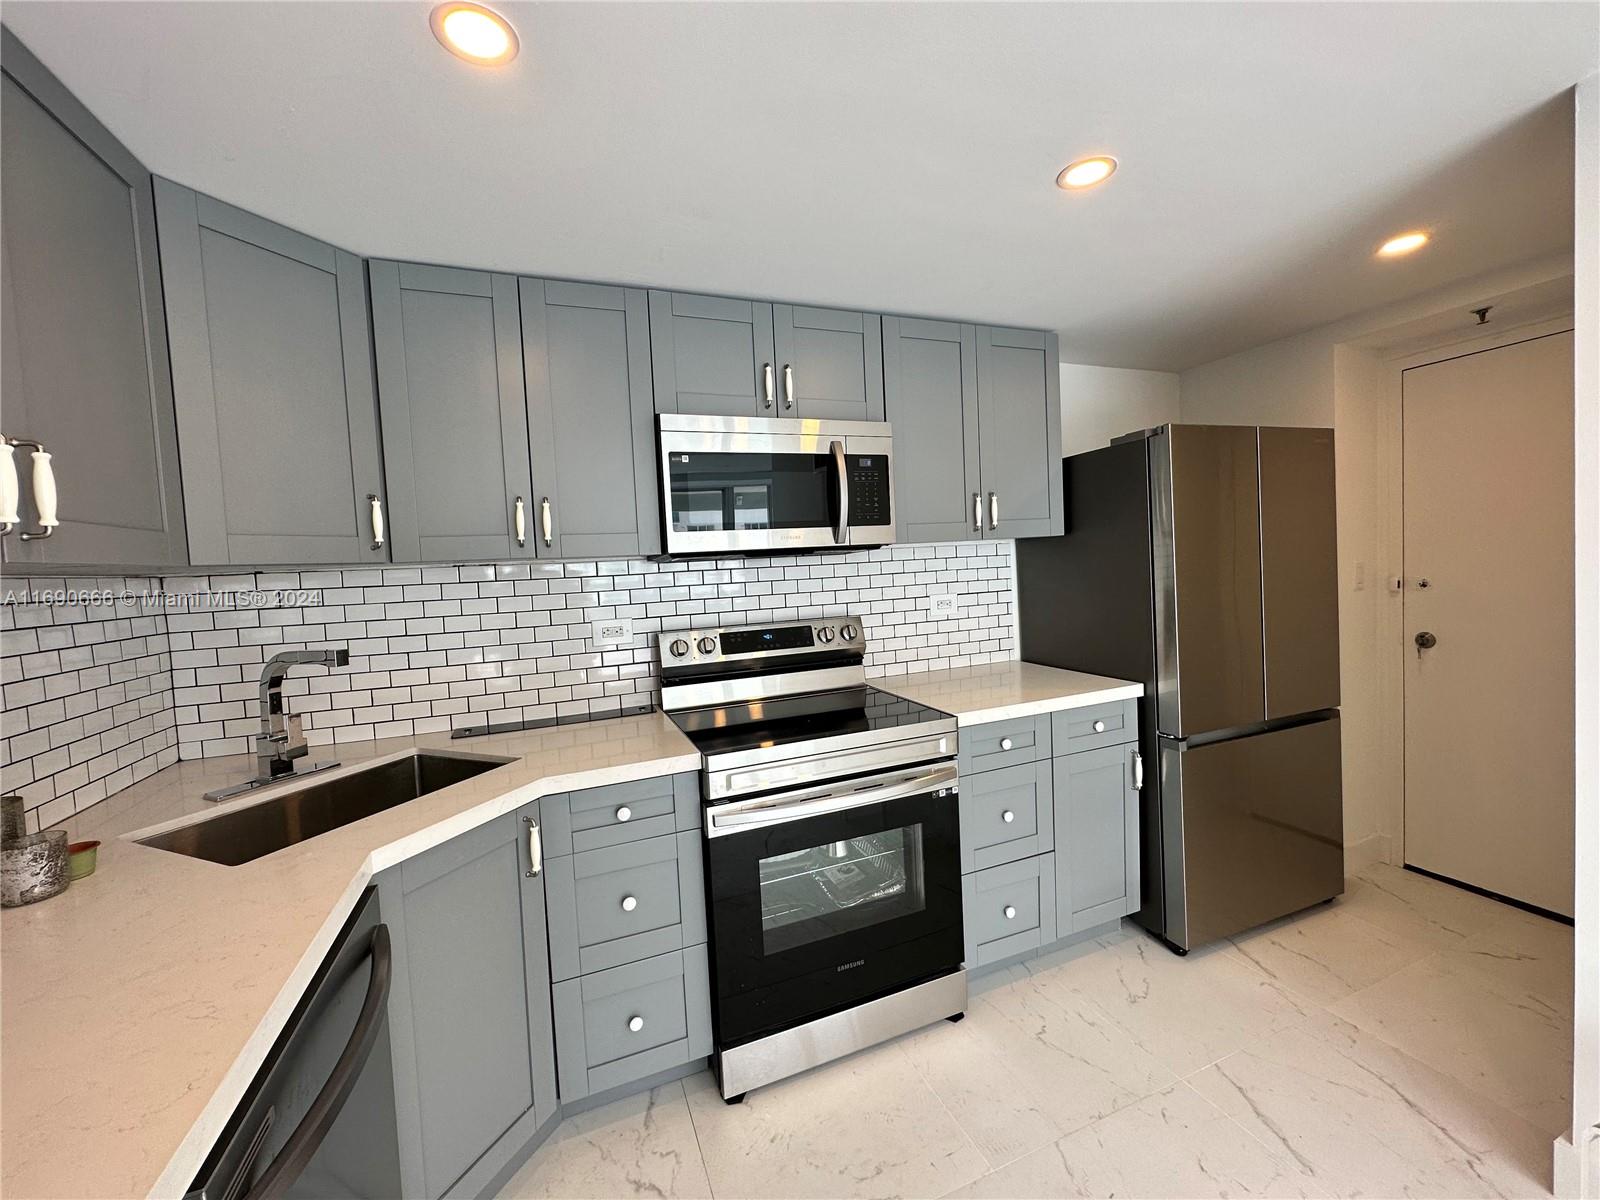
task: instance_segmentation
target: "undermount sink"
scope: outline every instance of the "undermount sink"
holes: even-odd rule
[[[136,840],[141,844],[226,865],[240,865],[505,765],[512,759],[418,752],[358,770],[284,790],[261,800],[232,807],[192,823]]]

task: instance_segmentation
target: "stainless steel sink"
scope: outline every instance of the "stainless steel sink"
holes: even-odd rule
[[[491,770],[514,760],[500,758],[418,752],[343,775],[311,782],[171,830],[136,839],[142,844],[226,865],[243,864]]]

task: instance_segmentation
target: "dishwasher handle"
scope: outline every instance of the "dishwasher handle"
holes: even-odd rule
[[[303,1118],[264,1173],[246,1195],[243,1200],[279,1200],[287,1193],[316,1153],[341,1112],[373,1050],[385,1016],[392,979],[392,949],[387,925],[379,924],[372,929],[370,945],[371,972],[363,1004],[349,1040],[323,1086]]]

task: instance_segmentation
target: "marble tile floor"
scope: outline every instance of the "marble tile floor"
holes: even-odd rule
[[[977,981],[967,1020],[935,1026],[751,1094],[742,1106],[725,1106],[707,1073],[605,1106],[567,1122],[506,1186],[501,1197],[1113,1197],[1532,1197],[1549,1195],[1551,1146],[1569,1108],[1572,954],[1571,928],[1390,866],[1361,871],[1338,900],[1179,959],[1135,927]]]

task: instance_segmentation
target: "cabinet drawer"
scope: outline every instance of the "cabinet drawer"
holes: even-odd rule
[[[1053,744],[1055,754],[1063,754],[1135,741],[1138,737],[1137,700],[1125,700],[1081,708],[1059,711],[1053,714]]]
[[[961,779],[960,812],[962,867],[964,874],[1050,851],[1054,843],[1051,760],[1047,759],[970,775]]]
[[[990,723],[962,729],[959,734],[959,764],[962,774],[985,771],[1051,757],[1050,718],[1045,715]]]
[[[545,797],[542,805],[546,854],[555,856],[642,840],[700,826],[700,797],[697,774],[688,773],[674,776],[663,776]]]
[[[1055,856],[1049,853],[983,870],[963,876],[963,912],[966,964],[969,969],[1044,946],[1056,939]]]
[[[706,940],[700,834],[691,831],[549,859],[546,868],[546,891],[553,979],[563,979],[640,960]]]
[[[560,1097],[566,1103],[709,1055],[711,1048],[710,1004],[706,948],[700,945],[555,984],[553,990]]]

